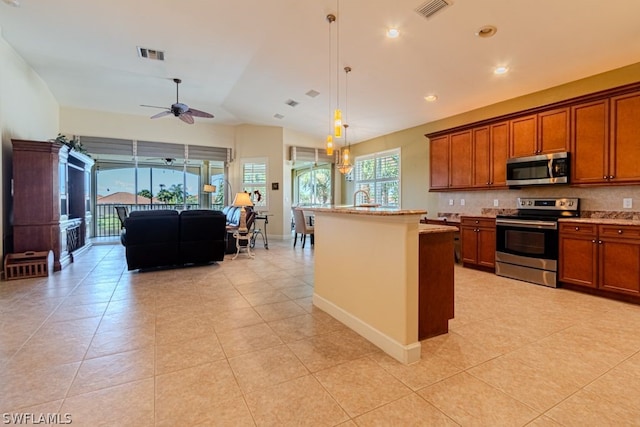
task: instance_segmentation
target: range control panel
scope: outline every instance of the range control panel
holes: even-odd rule
[[[556,199],[542,198],[517,198],[517,209],[527,209],[563,211],[578,211],[579,207],[579,198],[560,198]]]

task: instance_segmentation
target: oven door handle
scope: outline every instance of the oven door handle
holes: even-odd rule
[[[528,220],[516,220],[500,219],[496,219],[496,225],[508,225],[515,226],[523,228],[546,229],[557,229],[557,222],[542,221]]]

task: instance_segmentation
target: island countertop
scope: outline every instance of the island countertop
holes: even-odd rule
[[[443,225],[427,224],[419,224],[419,234],[436,233],[451,232],[455,232],[459,231],[458,227],[454,226]]]
[[[342,214],[364,215],[383,216],[415,215],[427,214],[427,211],[419,209],[418,210],[404,209],[373,207],[356,207],[349,205],[345,206],[331,206],[315,207],[311,206],[307,207],[301,207],[295,208],[306,211],[313,212],[335,213]]]

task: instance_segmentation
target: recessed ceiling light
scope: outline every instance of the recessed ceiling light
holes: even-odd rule
[[[398,29],[394,28],[391,28],[387,30],[387,37],[390,38],[396,38],[398,37],[400,33]]]
[[[424,99],[428,102],[434,102],[438,99],[437,95],[433,94],[431,94],[424,97]]]
[[[475,35],[482,38],[488,38],[493,36],[497,33],[497,29],[495,26],[487,25],[482,27],[476,31]]]
[[[499,75],[505,74],[509,71],[509,67],[505,66],[499,66],[494,69],[494,74]]]

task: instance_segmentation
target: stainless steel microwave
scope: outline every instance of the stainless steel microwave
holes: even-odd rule
[[[506,173],[506,183],[510,186],[519,186],[549,184],[565,184],[569,182],[569,153],[564,152],[526,157],[511,158],[507,160]]]

